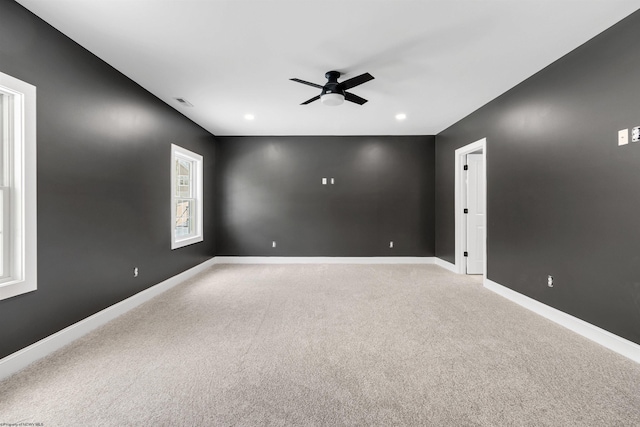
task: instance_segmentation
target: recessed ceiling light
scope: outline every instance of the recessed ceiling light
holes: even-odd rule
[[[249,120],[250,121],[255,119],[255,116],[252,114],[245,114],[244,116],[245,120]]]
[[[400,114],[396,114],[395,119],[396,117],[396,120],[400,121],[405,120],[407,116],[403,113],[398,113]]]

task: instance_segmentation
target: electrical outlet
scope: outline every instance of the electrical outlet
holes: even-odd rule
[[[133,273],[134,277],[138,277],[139,273],[139,271],[138,267],[135,267]]]
[[[547,284],[548,282],[548,287],[553,287],[553,276],[549,275],[548,275],[548,279]]]
[[[332,179],[330,181],[332,185],[336,183],[335,182],[334,178],[330,178]]]
[[[272,241],[272,248],[276,248],[276,241]]]
[[[327,178],[322,178],[322,185],[327,185]]]
[[[618,130],[618,145],[620,146],[628,144],[628,129]]]
[[[390,241],[389,246],[389,248],[393,248],[394,246],[394,242],[392,241]]]

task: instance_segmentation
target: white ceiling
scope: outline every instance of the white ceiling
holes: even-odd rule
[[[215,135],[435,135],[639,8],[640,0],[197,0],[17,0],[21,4]],[[376,78],[350,91],[369,100],[363,107],[348,102],[338,107],[326,107],[318,101],[302,107],[300,103],[320,93],[318,89],[289,81],[293,77],[324,85],[324,72],[336,69],[347,79],[368,71]],[[181,107],[173,98],[182,97],[195,105],[191,108]],[[396,121],[395,114],[402,112],[408,116],[403,122]],[[252,122],[243,118],[248,112],[256,116]]]

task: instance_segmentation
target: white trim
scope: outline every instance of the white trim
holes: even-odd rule
[[[203,219],[203,187],[204,183],[203,172],[203,156],[174,144],[171,144],[171,207],[171,248],[172,250],[203,241]],[[195,167],[194,176],[195,183],[191,184],[195,186],[196,220],[196,228],[195,235],[184,238],[177,239],[175,235],[176,213],[175,197],[176,189],[175,162],[178,157],[184,158],[192,162]]]
[[[640,345],[618,336],[587,322],[524,295],[497,283],[485,278],[483,283],[486,288],[554,322],[558,324],[634,361],[640,364]]]
[[[0,380],[24,368],[30,364],[46,356],[132,309],[209,268],[215,264],[214,257],[192,268],[138,293],[43,339],[0,360]]]
[[[457,267],[453,264],[449,262],[439,258],[435,258],[435,264],[450,271],[454,273],[457,273]]]
[[[464,252],[466,236],[464,231],[465,227],[464,215],[463,214],[465,193],[462,179],[463,163],[463,157],[477,151],[482,150],[484,169],[484,173],[485,199],[488,192],[486,176],[487,176],[487,150],[486,137],[475,142],[455,150],[455,200],[454,205],[455,213],[455,260],[456,272],[460,274],[465,274]],[[483,278],[487,278],[487,243],[488,227],[489,223],[488,218],[488,210],[487,208],[485,234]]]
[[[11,142],[13,151],[12,165],[15,169],[12,173],[15,182],[11,183],[15,193],[12,199],[12,223],[9,230],[4,230],[12,233],[13,241],[12,280],[0,284],[0,300],[37,290],[37,199],[36,116],[36,87],[30,84],[0,72],[0,84],[2,90],[11,94],[16,108],[13,130],[16,138]]]
[[[434,264],[435,257],[271,257],[217,256],[213,259],[215,264]]]

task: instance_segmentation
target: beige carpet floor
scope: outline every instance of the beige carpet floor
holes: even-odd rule
[[[0,423],[42,423],[46,426],[520,426],[640,426],[640,365],[597,345],[482,288],[478,280],[428,265],[220,265],[165,293],[0,383]]]

